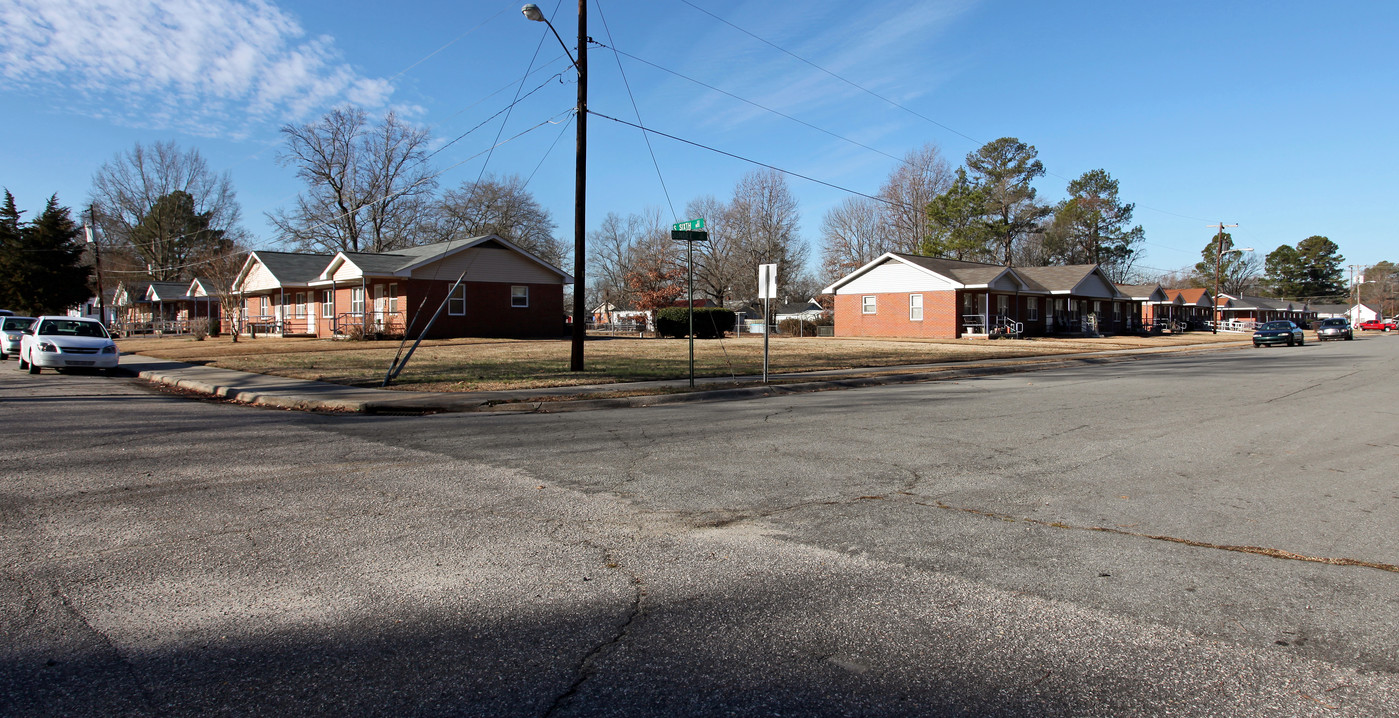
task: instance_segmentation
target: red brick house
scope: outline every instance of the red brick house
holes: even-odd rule
[[[244,295],[243,306],[251,326],[261,332],[306,336],[419,335],[435,315],[429,338],[474,336],[552,337],[564,334],[563,286],[572,283],[572,276],[498,236],[490,235],[376,253],[299,254],[252,252],[233,289]]]
[[[828,286],[823,293],[835,295],[835,336],[870,336],[948,338],[1004,334],[1038,336],[1071,333],[1116,333],[1131,330],[1133,317],[1140,317],[1140,303],[1121,293],[1096,264],[1053,267],[1012,267],[896,253],[887,253]]]

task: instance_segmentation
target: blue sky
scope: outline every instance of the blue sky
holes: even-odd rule
[[[1265,252],[1319,233],[1337,242],[1349,265],[1399,260],[1392,217],[1399,103],[1399,4],[1379,2],[907,2],[820,0],[796,3],[719,0],[592,0],[588,30],[593,39],[669,71],[594,47],[590,51],[590,110],[658,130],[855,191],[874,194],[902,154],[932,141],[954,165],[982,143],[1008,134],[1036,146],[1049,174],[1036,183],[1043,198],[1057,202],[1069,180],[1098,167],[1113,174],[1147,234],[1143,267],[1174,270],[1197,262],[1216,222],[1235,223],[1235,242]],[[353,101],[377,114],[391,108],[432,132],[440,148],[509,105],[526,70],[525,92],[544,85],[513,109],[503,129],[499,118],[451,144],[432,159],[443,189],[476,178],[496,137],[515,138],[492,152],[485,172],[522,175],[571,242],[573,202],[573,128],[564,124],[577,90],[561,49],[543,24],[525,21],[515,0],[403,3],[218,0],[7,0],[0,12],[0,182],[32,213],[54,192],[66,206],[85,205],[95,169],[135,143],[169,140],[200,150],[215,170],[230,171],[256,248],[276,246],[265,212],[288,206],[302,186],[277,160],[282,124],[311,121],[330,106]],[[650,140],[665,190],[639,131],[593,115],[589,121],[589,229],[606,215],[658,208],[679,221],[689,200],[708,194],[725,199],[752,164],[660,137]],[[836,188],[788,177],[802,210],[801,232],[817,256],[822,216],[847,195]],[[576,3],[540,2],[570,46],[576,35]],[[681,78],[675,72],[814,125],[824,133]]]

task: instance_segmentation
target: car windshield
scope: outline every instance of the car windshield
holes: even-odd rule
[[[40,335],[63,336],[70,336],[104,338],[108,336],[104,328],[99,323],[90,321],[53,319],[41,322],[36,333]]]
[[[1322,326],[1343,326],[1346,324],[1346,320],[1342,319],[1326,319],[1321,322]]]
[[[1262,329],[1275,331],[1280,330],[1288,330],[1292,328],[1291,322],[1285,321],[1275,321],[1266,323],[1262,327]]]
[[[0,329],[16,331],[23,331],[28,329],[35,320],[27,317],[5,317],[0,325]]]

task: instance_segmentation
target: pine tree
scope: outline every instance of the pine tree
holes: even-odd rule
[[[50,197],[43,212],[31,223],[20,223],[11,198],[7,198],[0,222],[17,231],[14,240],[5,242],[3,257],[9,303],[12,309],[36,316],[43,314],[60,314],[90,298],[90,292],[87,283],[92,269],[83,263],[84,246],[76,240],[82,232],[73,221],[68,208],[60,206],[56,195]]]

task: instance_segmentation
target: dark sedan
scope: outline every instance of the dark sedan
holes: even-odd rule
[[[1253,336],[1253,346],[1257,348],[1265,345],[1284,344],[1291,346],[1304,344],[1304,334],[1302,329],[1292,321],[1286,320],[1276,320],[1267,322],[1257,327]]]

